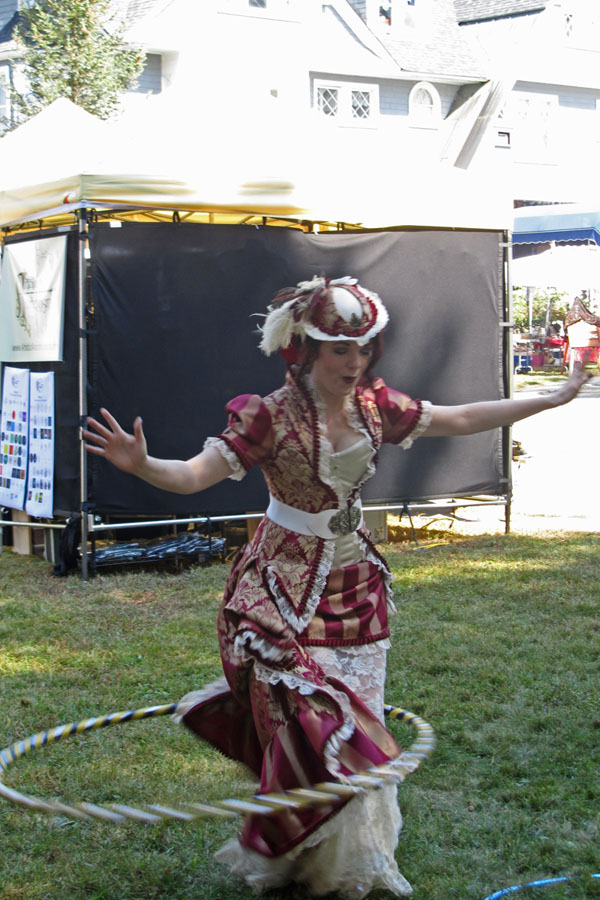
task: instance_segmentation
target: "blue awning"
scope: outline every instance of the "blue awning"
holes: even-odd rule
[[[589,241],[600,244],[600,208],[586,207],[576,204],[558,204],[545,206],[523,207],[515,210],[512,240],[514,244],[535,243]]]

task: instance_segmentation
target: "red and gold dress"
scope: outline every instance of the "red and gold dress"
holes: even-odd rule
[[[408,448],[429,423],[429,405],[388,388],[380,378],[358,388],[348,403],[348,418],[358,440],[344,451],[334,454],[326,434],[322,404],[310,378],[297,382],[289,376],[284,386],[267,397],[243,395],[228,403],[229,422],[222,434],[208,440],[230,463],[234,478],[241,478],[252,465],[261,466],[272,502],[254,537],[234,559],[217,622],[224,678],[181,699],[177,715],[188,728],[257,774],[263,794],[338,779],[397,758],[401,751],[383,723],[383,691],[389,632],[387,615],[392,606],[389,569],[371,540],[360,510],[360,487],[374,473],[377,453],[382,441]],[[247,816],[239,840],[230,841],[216,856],[256,890],[298,881],[316,896],[335,891],[348,898],[362,898],[373,888],[386,888],[401,896],[412,892],[393,860],[401,818],[393,785],[315,810],[285,811],[275,817]]]

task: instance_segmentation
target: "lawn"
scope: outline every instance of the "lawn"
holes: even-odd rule
[[[399,611],[392,621],[394,647],[390,655],[387,700],[425,718],[436,729],[437,751],[399,789],[405,824],[397,853],[401,870],[414,886],[416,900],[481,900],[504,886],[566,874],[585,877],[532,892],[553,899],[600,897],[600,881],[586,876],[599,871],[600,747],[598,598],[600,594],[597,534],[471,535],[425,534],[417,548],[409,540],[383,547],[393,569]],[[220,563],[190,568],[178,574],[136,571],[101,575],[86,585],[77,577],[53,578],[50,565],[37,557],[20,557],[5,549],[0,559],[0,748],[45,728],[119,710],[169,702],[220,675],[214,620],[228,568]],[[111,825],[29,813],[0,799],[0,831],[3,841],[0,869],[0,900],[223,900],[248,900],[253,894],[212,862],[212,853],[236,828],[238,823],[209,818],[192,825]],[[38,796],[106,803],[209,801],[253,792],[247,772],[198,742],[167,717],[115,727],[64,740],[16,762],[6,773],[6,784]],[[406,726],[391,725],[405,745],[414,739]],[[272,891],[271,900],[301,897],[301,893]]]

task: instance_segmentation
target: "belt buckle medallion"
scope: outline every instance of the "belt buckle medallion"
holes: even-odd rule
[[[330,531],[339,536],[348,534],[356,530],[360,523],[361,515],[361,511],[357,506],[340,510],[332,516],[328,523]]]

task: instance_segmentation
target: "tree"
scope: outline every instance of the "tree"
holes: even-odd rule
[[[20,124],[60,97],[65,97],[101,119],[108,119],[118,108],[122,94],[135,83],[144,65],[145,55],[140,48],[125,48],[123,41],[125,24],[113,14],[111,0],[37,0],[34,4],[21,10],[13,37],[22,54],[23,91],[14,87],[9,89],[14,115],[10,128]]]
[[[513,287],[513,320],[517,329],[524,332],[529,330],[529,307],[531,303],[531,323],[533,327],[545,327],[552,322],[558,321],[564,324],[571,302],[565,298],[565,293],[543,290],[535,290],[531,297],[527,297],[527,288]]]

